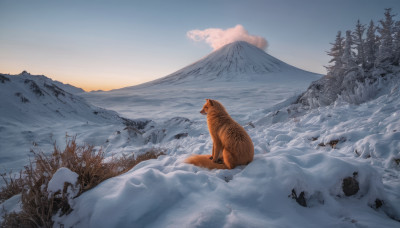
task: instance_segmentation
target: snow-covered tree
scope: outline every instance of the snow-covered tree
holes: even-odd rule
[[[395,76],[400,74],[400,21],[395,21],[390,9],[385,9],[384,19],[380,20],[377,27],[372,19],[367,28],[358,21],[354,32],[346,31],[346,35],[344,39],[340,31],[336,34],[336,39],[331,48],[327,53],[332,58],[329,63],[334,63],[327,67],[328,74],[320,79],[312,83],[305,93],[304,92],[297,102],[310,107],[315,107],[329,105],[338,100],[356,104],[359,104],[375,97],[383,87],[390,84],[390,80]]]
[[[394,22],[393,17],[396,15],[391,14],[391,8],[387,8],[389,9],[385,9],[385,14],[384,12],[385,17],[384,19],[379,21],[380,23],[380,27],[378,28],[378,32],[380,35],[380,39],[379,50],[378,55],[376,61],[376,67],[379,68],[384,69],[393,64],[394,60],[394,49],[393,42],[394,26]]]
[[[328,73],[330,75],[335,75],[340,68],[341,70],[342,64],[342,60],[341,60],[343,53],[343,43],[344,39],[341,35],[341,31],[338,31],[336,38],[334,43],[331,43],[332,47],[327,53],[330,56],[332,56],[332,59],[328,62],[333,64],[327,67]]]
[[[353,41],[352,37],[351,32],[349,29],[347,32],[346,30],[346,35],[345,44],[343,50],[343,54],[341,58],[341,63],[342,61],[343,66],[342,66],[345,71],[350,71],[357,67],[356,59],[355,58],[353,50],[352,52]]]
[[[366,60],[365,70],[369,70],[373,68],[375,63],[376,57],[378,50],[378,40],[376,34],[376,28],[373,21],[371,20],[369,25],[367,31],[364,50],[365,50],[365,62]]]
[[[394,38],[393,42],[394,50],[394,64],[396,65],[400,65],[400,21],[398,21],[395,23],[394,34]]]
[[[366,66],[365,49],[365,41],[363,37],[365,29],[365,25],[361,24],[359,19],[358,19],[355,30],[352,35],[353,35],[352,39],[353,39],[354,44],[357,51],[356,58],[356,63],[360,66],[364,68]]]

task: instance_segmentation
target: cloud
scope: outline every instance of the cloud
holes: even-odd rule
[[[250,35],[246,29],[240,24],[232,28],[229,28],[225,30],[218,28],[210,28],[203,30],[192,30],[187,32],[187,36],[191,39],[195,41],[204,41],[208,44],[215,50],[227,44],[237,41],[245,41],[256,46],[261,49],[265,50],[267,47],[267,42],[265,38],[258,36]]]

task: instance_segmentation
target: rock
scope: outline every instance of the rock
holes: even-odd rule
[[[304,191],[301,192],[299,196],[297,196],[295,189],[292,189],[292,191],[291,195],[292,199],[295,199],[298,204],[304,207],[307,207],[306,198],[305,200],[305,195]]]
[[[175,139],[179,139],[184,138],[188,136],[188,133],[178,133],[180,134],[176,134],[174,137]]]
[[[353,177],[348,177],[344,179],[343,180],[342,185],[342,189],[345,195],[347,196],[351,196],[356,194],[359,190],[359,183],[356,179],[357,175],[357,172],[354,172],[353,175]]]

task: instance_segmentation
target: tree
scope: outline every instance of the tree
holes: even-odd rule
[[[335,75],[337,72],[342,66],[342,62],[341,58],[343,54],[343,38],[341,35],[341,31],[338,31],[336,38],[334,43],[331,43],[332,47],[327,53],[330,56],[332,56],[332,59],[328,62],[334,64],[327,67],[326,67],[329,75]]]
[[[380,39],[379,50],[378,55],[376,61],[376,66],[379,68],[385,68],[389,65],[392,65],[394,61],[393,42],[394,26],[394,22],[393,17],[396,15],[391,14],[391,8],[387,8],[389,9],[385,9],[385,14],[384,12],[385,17],[384,19],[379,21],[382,27],[378,28],[378,32],[380,35]]]
[[[364,33],[365,29],[365,25],[360,24],[360,20],[358,20],[356,26],[355,30],[352,35],[352,37],[355,47],[357,51],[356,59],[356,63],[363,68],[367,67],[366,66],[365,49],[365,41],[363,38]]]
[[[378,51],[378,40],[375,34],[376,32],[376,28],[373,21],[371,20],[369,25],[367,31],[364,48],[365,50],[365,58],[366,64],[364,69],[369,70],[373,68],[376,60],[376,56]]]
[[[341,58],[341,61],[343,65],[342,68],[346,71],[350,71],[357,67],[357,65],[356,60],[354,56],[354,52],[352,50],[353,42],[351,32],[349,29],[346,33],[345,46],[344,44],[343,54]]]
[[[395,23],[394,34],[394,38],[393,42],[394,50],[394,64],[396,65],[400,65],[400,21],[398,21]]]

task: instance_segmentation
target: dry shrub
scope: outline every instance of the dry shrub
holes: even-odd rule
[[[112,158],[110,162],[104,163],[105,154],[100,150],[96,152],[93,146],[88,145],[78,146],[74,137],[67,142],[66,148],[62,151],[55,146],[52,154],[47,155],[42,152],[31,151],[33,154],[33,159],[30,163],[21,173],[19,178],[13,177],[10,174],[7,182],[6,174],[2,175],[5,180],[6,186],[1,189],[0,198],[3,201],[14,195],[21,193],[22,209],[21,213],[10,213],[5,215],[2,227],[52,227],[53,223],[52,218],[57,212],[60,215],[69,214],[72,210],[68,201],[72,197],[77,197],[86,191],[96,186],[103,181],[107,179],[118,175],[127,171],[139,163],[143,161],[156,158],[161,155],[164,155],[164,151],[158,149],[154,149],[136,158],[133,156],[122,156],[120,159]],[[55,172],[61,167],[65,167],[78,174],[77,186],[72,186],[79,190],[75,196],[70,196],[67,189],[72,185],[69,183],[65,183],[63,191],[52,193],[47,192],[48,184]]]
[[[0,192],[0,203],[2,203],[13,196],[18,194],[22,192],[23,187],[24,183],[22,177],[22,170],[19,174],[19,177],[16,176],[16,174],[12,175],[12,171],[10,171],[7,176],[7,173],[4,173],[0,174],[5,184],[1,187]]]
[[[157,148],[152,148],[152,149],[148,151],[144,154],[136,156],[137,157],[124,155],[118,159],[114,159],[109,163],[108,164],[113,167],[118,169],[118,175],[124,173],[128,171],[141,162],[144,161],[152,159],[156,159],[161,155],[165,155],[165,150]]]
[[[12,227],[33,227],[27,221],[22,219],[21,215],[18,213],[13,212],[3,215],[3,222],[1,225],[1,227],[7,228]]]

